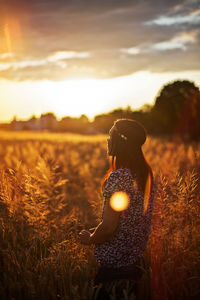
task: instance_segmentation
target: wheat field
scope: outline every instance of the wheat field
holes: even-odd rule
[[[93,291],[92,280],[98,267],[93,256],[93,247],[84,246],[79,243],[78,234],[82,228],[88,229],[97,225],[100,218],[103,201],[101,194],[101,181],[109,165],[106,153],[106,136],[102,135],[90,137],[69,134],[16,132],[0,132],[0,299],[65,299],[69,300],[90,299]],[[200,143],[184,143],[180,141],[163,138],[148,137],[143,149],[147,159],[152,167],[157,185],[157,189],[154,201],[154,207],[151,234],[145,254],[146,266],[139,284],[139,299],[165,300],[178,299],[199,299],[200,293]]]

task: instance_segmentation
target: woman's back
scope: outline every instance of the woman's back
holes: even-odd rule
[[[128,207],[120,213],[120,221],[117,230],[111,238],[103,243],[95,245],[95,250],[94,252],[96,260],[103,266],[119,267],[132,265],[139,260],[142,256],[146,246],[150,232],[150,227],[151,223],[155,183],[153,177],[151,181],[151,189],[146,210],[144,208],[144,197],[140,190],[134,187],[135,180],[133,177],[129,168],[121,168],[112,172],[107,180],[103,194],[104,198],[105,198],[103,208],[101,220],[103,219],[104,212],[104,208],[107,202],[114,193],[122,191],[128,195],[129,201]]]

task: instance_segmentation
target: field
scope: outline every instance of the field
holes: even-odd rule
[[[54,299],[85,300],[90,299],[92,292],[92,280],[97,268],[93,255],[93,247],[83,246],[79,243],[78,234],[81,229],[88,229],[97,225],[100,217],[103,200],[101,194],[101,181],[110,163],[106,155],[106,136],[79,136],[67,134],[45,133],[10,133],[0,132],[0,288],[0,299]],[[147,159],[152,167],[157,184],[157,189],[154,201],[154,208],[151,234],[145,254],[146,266],[143,276],[138,284],[140,292],[140,299],[164,300],[169,299],[200,299],[200,147],[200,143],[186,143],[158,138],[148,137],[143,149]]]

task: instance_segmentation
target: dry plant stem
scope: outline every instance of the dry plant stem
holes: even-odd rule
[[[90,299],[93,292],[92,282],[97,266],[93,254],[93,246],[85,247],[79,244],[78,233],[84,228],[91,228],[99,224],[103,201],[100,188],[102,178],[108,166],[106,158],[106,137],[99,139],[82,140],[71,136],[64,139],[47,134],[40,137],[30,139],[28,134],[9,138],[9,133],[0,142],[0,294],[1,299],[64,299],[77,300]],[[157,192],[155,198],[151,235],[145,255],[146,265],[144,275],[138,284],[139,290],[139,299],[167,300],[176,299],[196,300],[200,298],[199,292],[200,274],[200,177],[200,143],[186,144],[161,138],[148,137],[147,142],[144,146],[144,151],[148,160],[152,167],[157,184]]]

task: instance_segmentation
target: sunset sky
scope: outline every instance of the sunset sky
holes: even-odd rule
[[[108,111],[119,106],[124,107],[130,105],[134,110],[146,103],[152,104],[161,87],[170,81],[178,79],[188,79],[200,87],[200,5],[198,0],[165,0],[39,0],[0,0],[0,122],[10,121],[15,114],[18,119],[27,119],[34,114],[38,117],[41,113],[52,111],[60,118],[67,115],[76,116],[85,114],[92,118],[96,114]]]

